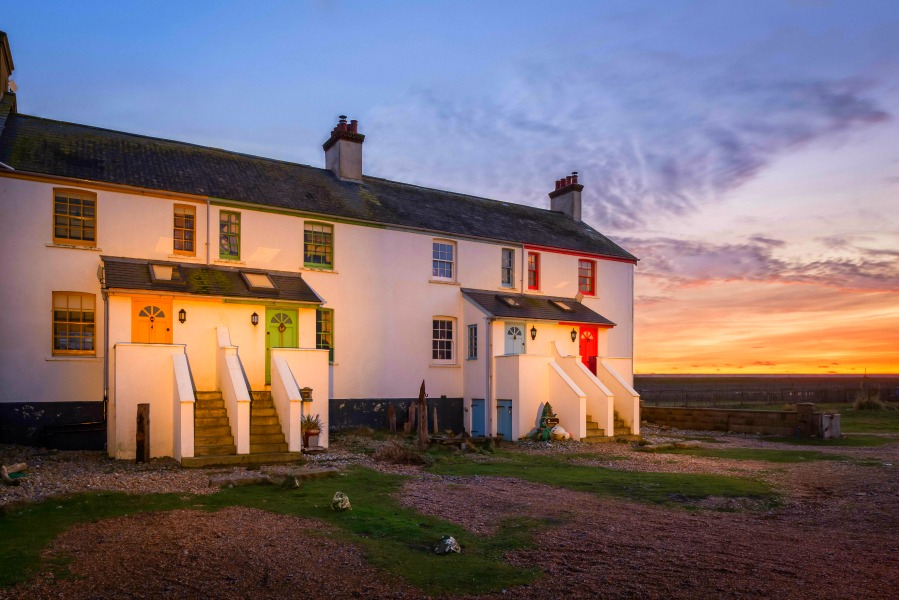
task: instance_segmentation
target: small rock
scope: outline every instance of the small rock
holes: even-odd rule
[[[453,536],[444,535],[435,545],[434,552],[438,555],[446,555],[452,553],[461,553],[461,547]]]
[[[339,511],[348,511],[352,510],[349,498],[345,493],[339,491],[335,493],[335,494],[331,502],[331,506],[332,510]]]
[[[293,475],[286,475],[282,483],[282,487],[286,489],[299,489],[300,485],[299,479]]]

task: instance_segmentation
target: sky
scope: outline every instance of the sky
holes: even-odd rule
[[[321,146],[339,113],[359,120],[365,143],[366,174],[545,208],[555,180],[577,170],[584,185],[584,220],[640,258],[635,283],[635,372],[640,373],[899,373],[899,1],[828,0],[515,2],[171,1],[18,2],[4,8],[0,29],[8,34],[16,66],[19,112],[190,142],[323,167]]]

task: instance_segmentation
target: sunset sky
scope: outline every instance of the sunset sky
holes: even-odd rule
[[[554,180],[576,169],[584,184],[585,220],[638,256],[635,369],[642,373],[899,373],[899,2],[854,0],[544,2],[347,2],[322,0],[315,2],[73,2],[14,3],[5,7],[0,27],[11,39],[20,112],[324,166],[321,145],[339,113],[358,119],[366,140],[366,173],[407,182],[545,207]]]

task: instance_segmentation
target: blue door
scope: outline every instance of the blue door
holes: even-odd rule
[[[485,403],[483,399],[472,399],[471,410],[472,414],[471,437],[481,437],[485,436],[485,414],[484,405]]]
[[[497,400],[497,434],[502,436],[506,440],[512,440],[512,400]]]

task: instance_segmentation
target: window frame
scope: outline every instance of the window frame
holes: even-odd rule
[[[528,252],[527,263],[527,288],[530,290],[540,290],[540,253],[536,252]],[[531,284],[531,276],[533,272],[534,285]],[[531,260],[532,256],[534,260],[532,264]]]
[[[432,255],[431,260],[432,264],[431,279],[438,281],[442,281],[455,282],[457,274],[457,261],[458,257],[457,250],[457,245],[454,241],[435,237],[432,241]],[[444,258],[439,258],[435,255],[438,252],[437,245],[448,246],[451,250],[452,255],[449,261]],[[437,269],[435,263],[449,263],[450,267],[450,276],[437,275]]]
[[[432,316],[431,339],[431,363],[437,365],[451,365],[456,364],[456,319],[448,316]],[[449,337],[438,337],[438,323],[448,323],[450,328],[441,330],[449,333]],[[441,358],[437,356],[440,352],[444,352],[448,349],[449,353],[449,358]],[[440,348],[438,344],[449,341],[448,347]]]
[[[98,244],[98,240],[99,206],[97,193],[74,188],[54,187],[51,202],[51,231],[53,244],[89,247],[95,248]],[[89,240],[61,237],[57,237],[57,225],[56,221],[57,217],[56,211],[57,197],[61,192],[67,199],[92,200],[94,211],[93,219],[94,240]],[[69,219],[67,227],[71,231],[71,215],[67,214],[65,218]],[[82,217],[75,217],[81,219],[82,223],[86,220]],[[85,229],[82,224],[82,231]]]
[[[316,308],[316,349],[329,349],[329,363],[334,365],[334,338],[335,334],[334,321],[334,310],[329,308]],[[325,335],[321,330],[321,326],[324,321],[320,317],[327,313],[330,315],[329,321],[330,325],[330,331],[326,333],[330,339],[330,344],[326,346],[322,345],[321,337]]]
[[[219,260],[240,261],[241,251],[241,237],[242,223],[241,212],[228,210],[219,210]],[[237,255],[224,254],[222,246],[222,236],[236,235]],[[229,221],[226,223],[230,226],[236,225],[237,229],[236,233],[222,231],[223,219],[224,215],[233,215],[237,217],[236,223]]]
[[[596,261],[594,260],[579,258],[578,261],[578,291],[587,296],[596,296]],[[582,275],[582,270],[584,265],[589,265],[590,272],[589,277]],[[589,282],[589,290],[585,290],[583,287],[583,282]]]
[[[72,356],[97,357],[97,309],[96,294],[72,291],[53,291],[51,295],[51,326],[50,330],[51,336],[51,340],[52,356]],[[56,341],[57,340],[56,327],[57,323],[82,325],[89,324],[93,327],[93,348],[89,350],[81,349],[74,350],[57,348]],[[64,321],[57,321],[56,316],[56,300],[58,296],[77,296],[81,298],[90,298],[93,303],[93,321],[90,322],[82,320],[78,321],[72,321],[67,319]],[[71,314],[71,312],[67,301],[66,312]],[[82,334],[81,338],[83,341],[84,337]],[[83,310],[79,311],[83,314]],[[81,305],[83,308],[83,301]]]
[[[515,287],[515,249],[511,248],[501,248],[501,287]],[[508,274],[508,281],[506,281],[506,277]],[[508,266],[506,260],[508,256]]]
[[[334,270],[334,255],[335,245],[334,241],[335,233],[335,228],[333,224],[324,222],[312,221],[304,221],[303,228],[303,264],[304,268],[328,270]],[[307,244],[314,246],[326,246],[323,244],[316,244],[314,238],[311,243],[306,240],[307,227],[317,227],[330,228],[329,239],[326,254],[330,256],[330,263],[318,263],[307,261]],[[308,230],[314,236],[316,231]],[[308,256],[317,256],[317,253]]]
[[[196,256],[197,244],[197,215],[196,206],[188,204],[179,204],[173,204],[173,235],[172,254],[184,256]],[[192,212],[193,228],[190,230],[185,227],[178,227],[177,222],[178,215],[177,212],[179,209]],[[180,241],[184,245],[187,240],[183,237],[179,240],[176,234],[180,231],[185,232],[192,231],[193,237],[190,241],[193,246],[193,250],[176,249],[177,242]],[[183,215],[185,219],[187,215],[186,211]]]
[[[468,345],[467,354],[467,360],[478,360],[478,328],[477,324],[468,324],[467,341]]]

